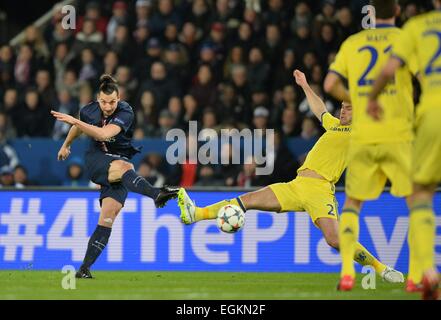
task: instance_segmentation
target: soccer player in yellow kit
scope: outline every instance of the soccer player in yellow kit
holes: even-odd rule
[[[439,295],[438,287],[439,279],[434,260],[434,251],[436,227],[433,206],[433,197],[436,187],[441,181],[441,36],[441,0],[436,0],[432,2],[436,10],[412,18],[405,25],[401,34],[394,45],[392,51],[392,55],[375,83],[369,99],[368,112],[373,118],[382,121],[384,115],[390,112],[389,105],[382,101],[380,93],[391,79],[410,63],[409,58],[416,54],[420,72],[422,92],[416,114],[416,134],[413,153],[412,180],[414,184],[410,204],[410,220],[409,233],[413,238],[409,245],[410,252],[415,258],[418,266],[414,281],[419,282],[422,278],[423,292],[423,299],[437,299]]]
[[[339,226],[340,252],[342,260],[341,276],[338,289],[344,291],[352,290],[355,283],[355,271],[353,261],[348,257],[353,256],[359,233],[359,215],[363,201],[377,199],[383,191],[387,180],[391,182],[391,194],[398,197],[409,197],[412,191],[412,186],[410,178],[413,111],[412,79],[409,67],[401,69],[380,95],[380,101],[388,106],[381,121],[375,121],[366,112],[367,98],[372,89],[372,84],[389,57],[393,42],[401,34],[401,30],[394,26],[396,15],[400,12],[396,0],[375,0],[370,2],[376,8],[376,29],[368,29],[351,36],[343,43],[326,77],[324,85],[326,91],[338,99],[345,98],[348,94],[344,87],[341,77],[348,81],[350,101],[353,107],[353,117],[351,139],[347,157],[348,162],[345,188],[346,198]]]
[[[181,188],[178,193],[178,201],[181,211],[181,219],[183,223],[188,224],[207,219],[216,219],[219,209],[228,204],[233,204],[241,207],[244,212],[252,209],[276,212],[307,211],[313,222],[322,232],[328,244],[332,247],[339,249],[338,231],[338,207],[335,197],[335,189],[334,185],[339,179],[346,166],[346,156],[351,128],[351,104],[343,103],[339,120],[328,113],[322,100],[310,88],[303,73],[297,70],[293,72],[296,82],[304,91],[312,111],[321,121],[326,131],[308,154],[304,164],[299,168],[297,177],[289,183],[276,183],[262,189],[242,195],[234,199],[221,201],[212,205],[203,208],[197,207],[187,194],[185,189]],[[357,241],[355,248],[353,259],[363,265],[370,265],[388,282],[395,283],[404,281],[403,274],[381,263]]]

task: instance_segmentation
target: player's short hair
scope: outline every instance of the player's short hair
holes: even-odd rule
[[[116,91],[117,93],[118,94],[119,94],[119,90],[118,88],[117,81],[111,76],[107,74],[105,74],[101,76],[99,82],[100,82],[99,91],[99,92],[103,92],[103,93],[108,95],[111,94]]]
[[[395,16],[396,12],[396,7],[398,4],[398,0],[370,0],[370,4],[375,8],[375,14],[377,19],[387,19],[392,18]]]

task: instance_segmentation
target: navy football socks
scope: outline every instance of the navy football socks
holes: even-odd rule
[[[146,179],[139,175],[133,170],[129,170],[123,174],[122,179],[122,184],[129,190],[133,192],[147,196],[155,200],[160,192],[160,188],[156,188],[151,185]]]

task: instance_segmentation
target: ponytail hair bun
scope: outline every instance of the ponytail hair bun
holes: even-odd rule
[[[103,92],[104,94],[109,95],[116,91],[118,95],[119,93],[117,82],[113,77],[107,74],[105,74],[101,76],[99,80],[100,84],[99,88],[99,92]]]

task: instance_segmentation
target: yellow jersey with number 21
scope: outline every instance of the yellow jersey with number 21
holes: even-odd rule
[[[414,106],[413,101],[413,92],[411,70],[415,73],[417,69],[415,59],[411,58],[408,66],[401,68],[379,97],[379,101],[384,107],[384,113],[381,121],[376,121],[369,116],[366,111],[368,96],[371,92],[373,83],[389,58],[395,41],[403,31],[392,25],[377,25],[376,29],[365,30],[349,37],[342,45],[334,62],[330,67],[330,72],[336,73],[347,80],[353,110],[352,129],[352,141],[364,144],[411,141],[413,137],[412,131]]]

